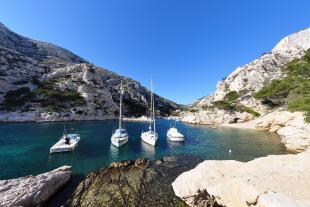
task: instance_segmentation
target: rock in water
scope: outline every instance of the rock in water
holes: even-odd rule
[[[0,206],[7,207],[19,206],[28,207],[37,206],[42,204],[46,201],[64,185],[70,180],[71,176],[71,166],[63,166],[52,171],[42,174],[35,176],[28,176],[15,179],[8,180],[4,180],[0,181]]]
[[[164,157],[163,159],[155,161],[151,161],[147,159],[139,159],[135,161],[128,161],[117,163],[113,163],[108,167],[100,171],[91,173],[87,177],[79,186],[73,196],[70,205],[75,207],[92,206],[175,206],[186,206],[186,204],[179,198],[175,196],[171,184],[176,177],[183,172],[196,166],[202,159],[188,155],[181,155],[183,156],[171,157]]]

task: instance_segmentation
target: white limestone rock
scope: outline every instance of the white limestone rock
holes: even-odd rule
[[[199,204],[194,205],[194,201],[199,191],[206,190],[215,200],[218,204],[231,207],[268,206],[283,206],[284,201],[290,201],[291,206],[297,207],[304,206],[308,206],[310,199],[310,150],[296,155],[271,155],[266,157],[258,158],[248,162],[241,162],[229,160],[223,161],[208,160],[201,163],[195,168],[180,175],[172,184],[175,194],[186,201],[190,206],[199,206]]]
[[[291,61],[297,58],[301,58],[310,47],[310,28],[291,34],[284,38],[275,46],[271,52],[263,54],[262,56],[249,63],[237,68],[223,80],[218,82],[216,90],[214,93],[199,100],[191,105],[199,107],[207,105],[211,105],[212,102],[222,100],[227,93],[231,91],[246,91],[239,100],[239,103],[251,108],[258,112],[262,113],[266,112],[270,109],[257,100],[252,97],[253,92],[257,92],[259,90],[265,85],[275,79],[283,77],[281,70],[282,67]]]
[[[63,166],[52,171],[35,176],[28,176],[15,179],[7,180],[0,180],[0,206],[11,207],[19,206],[28,207],[36,206],[42,204],[46,201],[71,179],[71,166]]]
[[[291,112],[280,110],[279,110],[266,114],[253,121],[255,125],[256,129],[269,131],[272,132],[277,132],[280,136],[282,141],[285,145],[287,149],[293,151],[298,152],[302,152],[310,147],[310,125],[304,121],[304,114],[301,112]]]
[[[234,123],[241,123],[249,121],[255,118],[253,115],[246,112],[227,111],[223,110],[215,109],[212,109],[208,110],[201,110],[197,112],[193,113],[194,112],[187,112],[183,113],[181,117],[181,121],[182,121],[189,124],[201,124],[212,125]]]

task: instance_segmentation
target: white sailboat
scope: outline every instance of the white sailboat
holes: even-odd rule
[[[175,125],[170,128],[167,133],[167,136],[170,141],[184,141],[184,135],[180,133],[176,127],[176,123],[175,121]]]
[[[145,132],[142,132],[141,137],[142,141],[150,145],[155,146],[158,138],[158,134],[156,132],[156,125],[154,103],[153,86],[152,80],[151,82],[151,100],[150,117],[150,123],[149,130]]]
[[[50,148],[50,154],[54,153],[65,152],[73,151],[77,146],[79,141],[80,141],[80,135],[76,129],[76,132],[72,132],[75,130],[73,128],[69,130],[69,134],[67,131],[65,127],[64,126],[64,130],[63,135],[57,143]]]
[[[114,134],[112,134],[111,139],[112,144],[117,147],[119,147],[127,143],[129,138],[129,136],[125,128],[122,128],[122,104],[123,88],[122,81],[121,83],[121,87],[120,100],[120,104],[119,123],[119,128],[115,130]]]

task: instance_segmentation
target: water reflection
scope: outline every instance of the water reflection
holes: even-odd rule
[[[156,154],[156,145],[155,147],[146,143],[142,141],[141,142],[141,146],[143,154],[147,157],[151,159],[154,159]]]

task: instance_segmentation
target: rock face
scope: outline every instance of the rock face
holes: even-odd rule
[[[241,123],[246,122],[251,120],[255,117],[254,116],[246,112],[228,111],[216,109],[212,109],[214,110],[201,110],[197,112],[193,113],[186,114],[181,120],[186,123],[193,124],[206,124],[208,125],[226,123]]]
[[[145,159],[141,159],[134,161],[128,161],[117,163],[113,163],[108,167],[98,172],[90,173],[83,182],[82,181],[73,196],[69,206],[121,206],[187,206],[182,200],[175,196],[171,184],[174,179],[183,172],[196,166],[201,160],[198,158],[190,156],[178,156],[176,157],[164,157],[162,160],[152,161]]]
[[[287,149],[293,151],[297,152],[301,152],[309,148],[310,148],[310,125],[304,122],[304,116],[302,112],[291,112],[280,110],[275,111],[260,117],[254,121],[254,126],[255,124],[256,129],[269,131],[272,132],[277,132],[280,136],[282,141],[285,145]]]
[[[150,92],[138,82],[126,77],[121,76],[108,70],[101,68],[89,63],[76,55],[62,48],[51,44],[33,40],[19,35],[11,31],[0,23],[0,121],[47,121],[70,120],[88,120],[108,118],[117,116],[118,110],[118,105],[121,80],[124,85],[124,114],[128,116],[138,116],[145,115],[148,107]],[[155,107],[160,115],[167,115],[178,107],[177,104],[155,95]]]
[[[268,207],[275,206],[282,207],[305,207],[310,206],[310,164],[310,150],[296,155],[272,155],[254,160],[246,163],[231,160],[221,161],[205,161],[201,163],[195,168],[180,175],[172,184],[175,194],[184,199],[190,206],[201,206],[201,202],[205,202],[205,199],[196,199],[207,193],[209,198],[221,205],[232,207],[247,207],[251,206]]]
[[[28,207],[37,206],[42,204],[46,201],[56,192],[71,179],[71,167],[67,166],[63,166],[52,171],[42,174],[35,176],[28,176],[10,180],[4,180],[0,181],[0,206],[7,207],[19,206]]]
[[[219,111],[212,108],[213,102],[223,100],[228,93],[233,91],[239,93],[236,103],[250,108],[253,110],[262,114],[271,110],[269,105],[253,98],[252,94],[260,90],[265,85],[273,80],[283,77],[281,68],[293,60],[303,57],[305,53],[310,47],[310,28],[306,29],[290,35],[281,40],[273,49],[271,52],[263,54],[262,56],[251,62],[236,69],[229,75],[221,81],[218,82],[216,90],[214,93],[201,99],[189,106],[189,108],[193,108],[210,107],[206,109],[207,113],[218,113]],[[192,112],[187,111],[181,115],[186,122],[191,123],[213,123],[217,122],[224,123],[228,123],[232,120],[226,117],[231,117],[238,118],[239,122],[242,122],[244,114],[235,112],[230,110],[221,110],[219,117],[215,118],[212,116],[197,116]],[[255,119],[254,115],[251,119]],[[195,119],[191,118],[194,115]],[[247,121],[247,117],[244,121]]]

